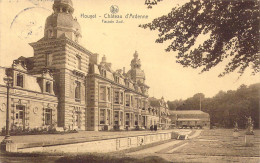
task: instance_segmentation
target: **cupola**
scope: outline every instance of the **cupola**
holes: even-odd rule
[[[71,0],[54,0],[53,9],[53,13],[46,20],[44,34],[45,39],[58,38],[64,36],[76,42],[79,42],[81,37],[81,29],[79,24],[76,18],[73,18],[73,14],[74,10]]]

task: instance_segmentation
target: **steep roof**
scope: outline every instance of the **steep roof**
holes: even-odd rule
[[[160,101],[160,100],[153,97],[149,97],[149,99],[148,99],[151,106],[154,107],[160,107],[161,106]]]

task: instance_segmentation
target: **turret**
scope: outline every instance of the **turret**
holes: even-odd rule
[[[54,0],[53,9],[53,14],[49,16],[46,20],[44,34],[44,38],[46,39],[55,38],[59,38],[63,36],[67,37],[76,42],[79,42],[81,37],[81,29],[79,23],[78,23],[76,18],[74,19],[72,13],[73,15],[74,9],[71,0]]]

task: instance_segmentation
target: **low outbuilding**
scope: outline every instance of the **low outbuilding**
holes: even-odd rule
[[[178,128],[210,128],[210,117],[208,113],[198,110],[177,110],[175,111],[170,111],[170,116],[172,124],[172,126],[176,126]]]

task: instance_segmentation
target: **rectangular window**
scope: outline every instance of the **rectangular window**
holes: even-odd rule
[[[16,108],[16,121],[18,124],[18,126],[23,126],[24,128],[25,118],[25,106],[21,105],[17,105]]]
[[[130,106],[130,95],[128,94],[126,94],[126,106]]]
[[[126,119],[127,121],[130,117],[129,113],[126,113]]]
[[[112,123],[110,121],[110,110],[107,110],[107,118],[108,124]]]
[[[138,123],[138,115],[135,115],[135,124],[137,127]]]
[[[145,101],[142,101],[142,110],[145,110]]]
[[[120,120],[122,126],[123,124],[123,112],[119,112],[121,113],[120,116]]]
[[[128,126],[130,125],[130,114],[128,113],[126,113],[125,125]]]
[[[75,114],[76,114],[75,119],[76,126],[79,128],[81,127],[81,112],[80,111],[76,111]]]
[[[104,86],[100,87],[100,100],[105,101],[106,101],[106,91],[105,93],[106,87],[102,87]]]
[[[76,83],[75,92],[75,97],[76,101],[80,101],[80,95],[81,87],[80,89],[81,85],[79,81],[74,82]]]
[[[120,112],[116,111],[114,113],[114,123],[115,125],[119,125],[119,113]]]
[[[107,96],[109,103],[111,100],[111,95],[110,88],[107,88]]]
[[[123,92],[121,92],[120,95],[120,104],[123,104],[124,99],[123,96]]]
[[[51,125],[52,123],[52,110],[50,109],[45,109],[45,125]]]
[[[120,92],[116,91],[114,97],[114,102],[115,104],[119,104],[119,93]]]
[[[100,124],[105,124],[105,109],[100,109]]]
[[[135,105],[136,109],[137,109],[139,105],[139,101],[138,98],[135,98]]]
[[[46,82],[46,92],[51,93],[51,83],[50,82]]]
[[[79,56],[76,57],[77,61],[77,67],[80,71],[81,69],[81,57]]]
[[[23,87],[23,75],[21,74],[17,74],[17,84],[15,85],[22,87]]]
[[[142,116],[142,126],[145,126],[146,122],[145,124],[145,116]]]

